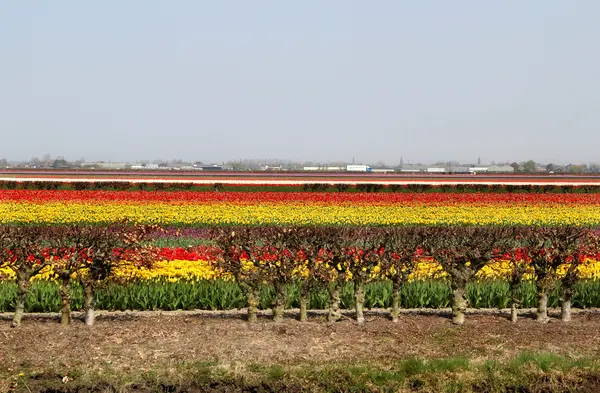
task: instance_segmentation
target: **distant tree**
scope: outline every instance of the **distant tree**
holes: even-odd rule
[[[555,169],[555,165],[552,163],[550,163],[546,165],[546,170],[549,172],[553,172]]]
[[[51,165],[52,168],[63,168],[69,166],[70,166],[68,161],[61,157],[54,160]]]
[[[232,162],[228,163],[232,169],[234,171],[243,171],[248,169],[246,165],[244,163],[240,162]]]
[[[518,163],[514,162],[509,166],[513,167],[515,172],[519,172],[523,169],[522,168]]]
[[[41,166],[41,160],[37,157],[32,157],[30,160],[30,164],[32,167],[36,167],[36,168]]]
[[[583,164],[584,165],[570,165],[568,171],[568,172],[573,173],[585,173],[587,169],[587,165]]]
[[[530,173],[532,172],[536,172],[537,168],[536,162],[532,160],[530,160],[523,163],[523,171],[526,172]]]

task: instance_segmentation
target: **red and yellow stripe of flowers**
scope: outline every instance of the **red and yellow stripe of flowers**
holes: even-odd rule
[[[344,225],[426,225],[449,224],[507,225],[600,225],[600,194],[454,194],[434,193],[430,194],[392,193],[379,194],[357,193],[272,193],[265,192],[247,193],[188,192],[71,191],[0,190],[0,223],[49,224],[72,223],[110,223],[124,219],[140,223],[191,225],[248,225],[271,224]]]

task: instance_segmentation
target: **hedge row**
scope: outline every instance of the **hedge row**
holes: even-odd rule
[[[98,181],[65,182],[53,181],[5,181],[0,181],[0,189],[61,190],[112,190],[135,191],[143,190],[152,191],[226,191],[249,192],[349,192],[403,192],[418,193],[437,192],[460,193],[588,193],[600,193],[600,185],[587,185],[583,186],[565,185],[507,184],[450,184],[434,185],[426,183],[414,184],[397,184],[387,185],[375,183],[341,184],[315,183],[287,186],[270,185],[242,186],[219,183],[205,185],[183,182],[164,183],[160,182]]]

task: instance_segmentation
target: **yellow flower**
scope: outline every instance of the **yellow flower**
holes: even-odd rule
[[[346,224],[350,225],[459,224],[493,225],[504,224],[534,225],[551,224],[600,225],[600,209],[595,205],[560,204],[556,203],[530,205],[524,204],[459,204],[455,205],[410,203],[387,205],[307,203],[261,203],[233,204],[221,202],[209,203],[189,203],[155,202],[149,203],[121,202],[117,203],[104,201],[63,203],[59,202],[36,203],[7,201],[0,203],[0,223],[74,223],[78,222],[107,223],[127,218],[140,223],[181,224],[193,225],[200,224],[236,224],[243,225],[266,224]]]

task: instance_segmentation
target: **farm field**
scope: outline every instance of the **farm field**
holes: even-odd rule
[[[109,223],[128,218],[136,223],[194,226],[219,225],[309,224],[326,225],[426,225],[449,224],[501,225],[544,225],[548,224],[593,225],[600,223],[600,194],[529,194],[389,193],[385,194],[367,193],[348,194],[344,193],[302,193],[236,192],[220,193],[214,192],[108,191],[0,190],[0,219],[2,223],[41,223],[45,224],[66,223]]]
[[[10,329],[4,322],[0,326],[0,391],[27,392],[47,391],[60,392],[143,392],[160,391],[183,392],[302,392],[474,391],[479,392],[521,391],[594,392],[597,388],[600,317],[596,314],[579,315],[569,324],[551,323],[542,325],[527,317],[518,325],[511,324],[504,315],[471,315],[466,326],[453,326],[445,315],[403,315],[400,323],[392,324],[386,319],[373,315],[362,329],[347,319],[330,326],[317,316],[306,323],[300,323],[290,318],[278,325],[265,321],[252,326],[235,316],[227,318],[207,318],[181,313],[177,315],[156,315],[149,317],[116,316],[99,319],[92,330],[80,323],[60,330],[52,320],[29,320],[19,329]]]
[[[592,389],[600,364],[595,359],[599,345],[590,332],[598,326],[596,309],[600,306],[600,193],[590,185],[502,185],[465,187],[389,185],[365,188],[288,186],[268,183],[246,190],[247,183],[235,186],[188,187],[177,181],[168,187],[152,181],[135,182],[55,181],[2,181],[0,188],[0,317],[13,321],[4,325],[0,360],[11,366],[0,373],[12,391],[29,391],[33,386],[56,391],[219,391],[263,389],[267,391],[374,391],[502,391],[506,388],[535,391]],[[133,309],[156,313],[144,317],[109,312]],[[37,313],[59,313],[60,330],[53,319],[27,317]],[[73,318],[73,311],[81,311],[86,326]],[[51,343],[36,353],[40,342]],[[86,363],[86,353],[97,356]]]
[[[600,55],[594,55],[600,31],[600,1],[458,1],[69,1],[0,1],[0,256],[0,393],[600,393]]]

